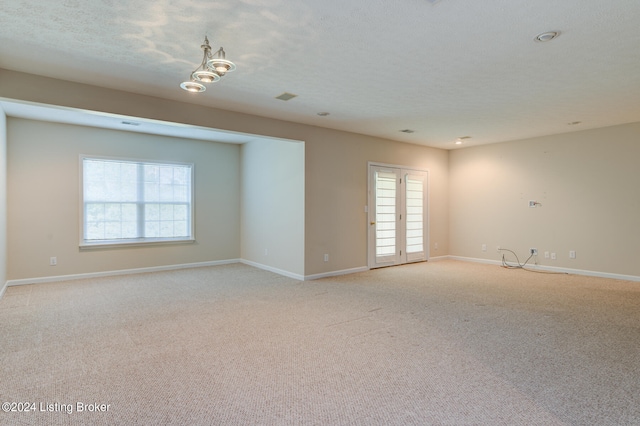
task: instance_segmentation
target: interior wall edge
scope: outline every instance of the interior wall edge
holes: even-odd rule
[[[291,278],[302,281],[305,279],[303,275],[296,273],[284,270],[267,265],[263,264],[253,261],[244,259],[240,259],[239,262],[243,264],[274,273]]]

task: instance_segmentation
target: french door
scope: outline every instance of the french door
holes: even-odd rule
[[[427,221],[427,172],[396,167],[392,167],[369,164],[369,199],[368,210],[369,214],[368,255],[370,268],[389,266],[412,262],[427,260],[428,256]]]

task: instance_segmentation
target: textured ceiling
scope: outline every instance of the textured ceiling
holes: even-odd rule
[[[2,0],[0,7],[0,67],[63,79],[265,116],[449,149],[457,137],[470,136],[464,147],[640,121],[640,0],[322,0],[49,0]],[[187,93],[178,87],[202,61],[200,45],[206,33],[214,50],[222,45],[238,69],[200,94]],[[539,32],[561,30],[559,38],[547,43],[533,42]],[[274,98],[286,91],[299,96],[286,102]],[[323,118],[316,113],[327,111],[331,114]],[[413,129],[414,133],[401,133],[401,129]]]

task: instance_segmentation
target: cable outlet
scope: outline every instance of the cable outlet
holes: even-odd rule
[[[538,253],[538,252],[537,248],[530,248],[530,255],[537,255]]]

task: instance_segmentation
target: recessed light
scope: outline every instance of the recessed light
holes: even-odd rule
[[[471,139],[471,136],[464,136],[462,137],[458,137],[455,142],[456,145],[459,145],[463,143],[465,139]]]
[[[328,112],[318,112],[317,115],[323,117],[329,116],[331,114]]]
[[[534,41],[539,42],[547,42],[552,40],[556,38],[560,35],[560,31],[548,31],[550,32],[545,32],[537,35],[534,39]]]
[[[402,130],[399,131],[405,133],[409,134],[413,133],[416,131],[409,129],[404,129]]]
[[[567,123],[569,125],[576,125],[581,124],[581,121],[576,121]]]

